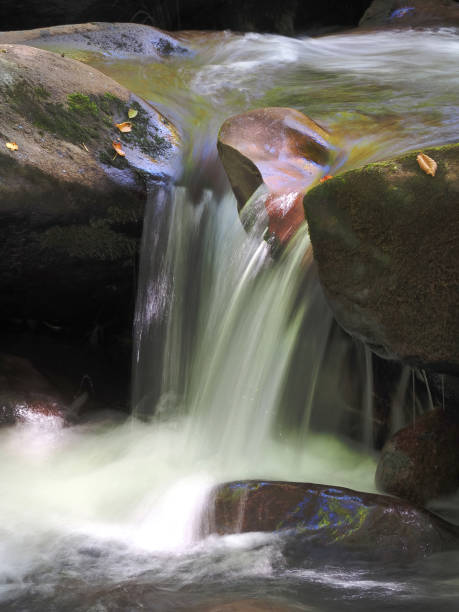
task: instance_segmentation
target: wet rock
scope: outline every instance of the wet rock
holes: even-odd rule
[[[359,26],[367,28],[380,27],[398,28],[459,26],[459,5],[453,0],[374,0],[360,20]]]
[[[0,426],[19,423],[40,424],[51,420],[62,426],[67,416],[67,408],[60,394],[35,368],[30,361],[19,357],[0,353]]]
[[[0,32],[0,44],[19,44],[70,53],[77,50],[85,52],[96,52],[120,58],[136,56],[146,59],[159,59],[166,56],[187,54],[191,52],[181,43],[167,32],[146,25],[131,23],[79,23],[75,24],[7,32]]]
[[[225,483],[214,490],[209,501],[208,514],[203,526],[204,533],[231,534],[249,532],[285,532],[293,535],[303,559],[313,550],[320,549],[325,555],[328,551],[331,557],[338,550],[381,559],[415,558],[459,546],[459,532],[453,527],[428,512],[403,501],[380,495],[359,492],[339,487],[302,483],[251,481]]]
[[[423,150],[439,164],[435,177],[425,174],[416,162],[417,151],[392,160],[368,165],[342,174],[316,187],[306,194],[304,202],[312,243],[322,285],[336,318],[345,330],[365,342],[381,356],[402,360],[409,364],[447,373],[459,370],[459,279],[456,271],[459,258],[459,144]]]
[[[12,316],[53,322],[100,321],[100,312],[108,319],[114,311],[127,309],[132,302],[135,260],[139,244],[148,182],[153,180],[159,183],[169,181],[177,169],[179,147],[174,127],[151,106],[93,68],[50,52],[26,46],[3,44],[0,53],[0,200],[1,204],[0,317]],[[121,133],[113,124],[128,120],[128,108],[138,110],[130,133]],[[117,139],[121,144],[125,157],[118,156],[111,145]],[[13,152],[4,145],[8,142],[17,142],[18,150]]]
[[[217,147],[222,162],[237,200],[239,209],[243,208],[247,201],[263,184],[267,192],[264,203],[268,219],[268,231],[282,243],[289,239],[304,220],[304,213],[301,203],[305,189],[328,173],[336,155],[336,149],[330,142],[330,135],[316,123],[298,111],[287,108],[263,108],[234,116],[225,121],[219,132]]]
[[[395,434],[385,445],[382,451],[375,477],[378,488],[387,493],[399,496],[417,504],[423,504],[440,496],[455,492],[459,487],[459,416],[448,411],[438,409],[429,412]]]

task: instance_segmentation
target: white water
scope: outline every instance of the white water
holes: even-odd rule
[[[273,576],[280,553],[270,538],[244,536],[196,542],[196,521],[207,491],[213,483],[239,478],[270,478],[321,482],[371,490],[375,460],[354,451],[332,434],[310,433],[311,420],[318,411],[336,432],[343,402],[338,382],[346,350],[339,342],[329,350],[330,316],[308,263],[308,236],[303,230],[280,262],[271,264],[259,235],[247,236],[241,227],[232,195],[220,197],[204,190],[199,197],[180,187],[175,194],[158,192],[147,213],[140,279],[141,290],[136,322],[137,368],[134,396],[139,415],[157,414],[152,422],[99,423],[62,430],[53,420],[0,432],[0,596],[5,602],[30,592],[31,601],[57,597],[61,590],[75,588],[77,599],[92,584],[112,585],[152,570],[148,580],[172,591],[188,584],[216,583],[220,578]],[[141,67],[136,75],[139,92],[153,99],[160,96],[195,139],[201,161],[223,117],[261,104],[269,92],[271,104],[288,103],[338,129],[349,152],[349,164],[414,147],[457,139],[459,120],[459,40],[453,32],[388,34],[293,40],[272,36],[250,35],[220,41],[209,51],[202,49],[180,68],[186,89],[175,99],[149,83],[154,66]],[[330,572],[305,570],[298,579],[391,594],[401,590],[405,595],[415,588],[390,577],[377,583],[337,568]],[[108,73],[121,69],[112,62],[99,60]],[[364,435],[371,436],[368,413]],[[305,340],[301,351],[296,344],[299,335]],[[31,604],[18,609],[44,610]]]

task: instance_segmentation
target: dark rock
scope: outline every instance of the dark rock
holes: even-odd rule
[[[384,445],[375,476],[377,487],[387,493],[399,496],[417,504],[423,504],[437,497],[454,492],[459,488],[459,417],[447,411],[437,409],[422,416],[413,423],[398,432]]]
[[[0,54],[0,139],[3,150],[0,154],[0,210],[1,228],[0,289],[0,318],[12,317],[70,324],[83,320],[92,324],[104,315],[106,323],[114,312],[132,310],[135,263],[142,229],[143,213],[149,180],[168,181],[176,171],[178,148],[175,131],[169,122],[152,107],[109,78],[82,63],[31,47],[6,44]],[[131,133],[121,134],[113,123],[127,120],[127,111],[132,107],[138,111]],[[113,140],[120,140],[127,156],[116,156],[112,146]],[[18,151],[9,151],[3,144],[9,141],[18,143]]]
[[[303,483],[247,481],[222,484],[214,490],[209,501],[208,513],[203,525],[203,533],[231,534],[249,532],[290,532],[299,542],[304,559],[310,549],[329,550],[331,557],[337,549],[380,559],[415,558],[459,546],[459,532],[452,526],[424,510],[405,502],[385,496],[354,491],[345,488]]]
[[[219,132],[217,148],[240,209],[261,185],[266,185],[267,193],[264,204],[269,221],[268,226],[269,233],[283,243],[289,239],[304,220],[304,213],[302,205],[302,195],[308,186],[318,181],[321,176],[328,173],[335,156],[335,148],[330,142],[330,135],[316,123],[298,111],[287,108],[263,108],[234,116],[225,121]]]
[[[459,6],[455,0],[374,0],[359,22],[360,27],[370,28],[377,27],[402,28],[459,26]]]
[[[60,394],[35,368],[28,360],[10,355],[0,354],[0,426],[21,423],[39,424],[52,419],[60,424],[64,424],[67,409]]]
[[[414,152],[389,161],[371,164],[342,174],[314,188],[306,194],[304,202],[312,243],[322,285],[337,320],[346,331],[365,342],[381,356],[402,360],[408,364],[448,373],[458,372],[459,366],[459,278],[456,271],[459,258],[459,144],[424,150],[426,154],[438,162],[436,177],[428,176],[420,169]]]

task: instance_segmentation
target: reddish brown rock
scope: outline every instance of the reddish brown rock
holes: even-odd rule
[[[219,133],[217,147],[240,209],[263,183],[269,192],[265,204],[269,221],[268,228],[270,234],[275,236],[282,243],[286,242],[304,220],[304,212],[301,202],[302,196],[307,188],[329,172],[335,156],[336,149],[330,142],[330,135],[320,126],[298,111],[287,108],[265,108],[251,111],[229,118],[222,126]]]
[[[376,484],[383,491],[406,499],[414,503],[423,504],[432,499],[453,492],[459,488],[459,417],[451,412],[437,409],[424,415],[415,422],[396,433],[383,448],[376,472]]]
[[[386,559],[397,559],[401,556],[413,558],[459,546],[458,532],[455,528],[428,512],[403,501],[376,494],[364,493],[344,488],[304,483],[249,481],[225,483],[212,492],[203,528],[204,533],[231,534],[249,532],[289,532],[299,541],[302,557],[306,557],[310,549],[330,550],[330,556],[338,549],[361,555]]]

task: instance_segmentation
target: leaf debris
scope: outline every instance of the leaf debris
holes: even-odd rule
[[[437,170],[437,163],[433,159],[426,155],[422,153],[417,155],[417,161],[420,167],[425,173],[430,175],[434,177]]]
[[[6,145],[7,148],[12,151],[16,151],[20,148],[19,147],[16,142],[7,142]]]

